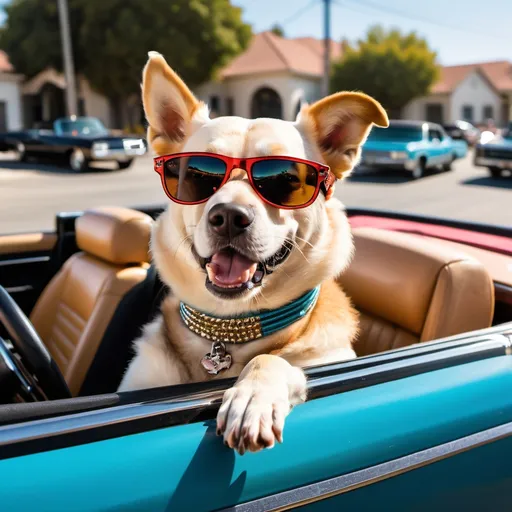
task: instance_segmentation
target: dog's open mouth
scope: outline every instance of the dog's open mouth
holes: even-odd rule
[[[278,252],[268,259],[263,262],[255,261],[235,249],[231,247],[226,247],[215,253],[208,259],[203,260],[203,266],[207,272],[206,285],[207,289],[216,295],[224,297],[235,297],[261,284],[265,275],[270,273],[287,258],[291,250],[291,244],[285,243]]]

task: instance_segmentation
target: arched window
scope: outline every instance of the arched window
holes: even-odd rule
[[[266,87],[258,90],[253,95],[251,103],[251,117],[254,118],[262,117],[271,118],[282,118],[283,116],[281,99],[278,93],[270,88]]]

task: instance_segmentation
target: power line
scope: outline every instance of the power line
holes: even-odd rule
[[[379,5],[367,0],[358,0],[357,5],[399,16],[412,21],[426,23],[439,27],[460,32],[465,34],[474,35],[478,34],[488,38],[490,37],[495,39],[504,40],[503,38],[491,33],[485,33],[477,31],[465,29],[461,27],[441,22],[441,21],[432,19],[427,17],[411,15],[410,13],[387,6]],[[362,13],[368,13],[360,10],[354,5],[348,4],[339,0],[333,0],[334,4],[339,7],[346,8]]]
[[[311,0],[310,2],[290,16],[283,21],[278,24],[283,27],[288,24],[294,21],[300,17],[304,14],[312,7],[317,4],[318,4],[318,0]]]

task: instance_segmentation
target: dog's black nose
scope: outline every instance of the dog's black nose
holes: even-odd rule
[[[208,215],[208,219],[210,227],[216,234],[232,238],[244,232],[250,226],[254,219],[254,214],[251,208],[241,205],[225,203],[221,203],[212,207]]]

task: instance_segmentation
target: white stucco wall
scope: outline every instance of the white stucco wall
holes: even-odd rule
[[[408,120],[426,120],[427,116],[426,110],[428,104],[439,104],[443,105],[443,122],[449,122],[451,108],[450,105],[450,97],[447,95],[430,95],[423,97],[417,98],[407,104],[402,111],[402,118]]]
[[[19,81],[10,77],[2,77],[0,74],[0,101],[4,101],[6,105],[7,130],[17,130],[22,129],[23,125],[22,115],[21,94]]]
[[[196,88],[194,92],[198,98],[207,103],[211,96],[218,96],[220,101],[220,115],[226,115],[226,101],[230,96],[234,100],[234,115],[250,118],[251,114],[250,110],[252,97],[261,88],[268,87],[274,89],[279,95],[282,102],[284,120],[294,120],[296,110],[299,100],[310,102],[314,101],[320,97],[320,79],[295,76],[288,73],[277,73],[273,74],[248,76],[227,79],[223,82],[211,82]]]
[[[493,115],[495,120],[499,120],[501,116],[502,104],[500,97],[488,83],[479,73],[475,71],[466,77],[457,87],[452,93],[451,104],[450,121],[454,121],[458,119],[463,119],[463,105],[471,105],[473,108],[473,123],[479,123],[485,120],[483,110],[486,105],[492,105],[494,114]]]
[[[86,80],[82,79],[80,82],[80,92],[85,104],[85,111],[86,115],[100,119],[107,128],[112,128],[111,110],[109,100],[104,96],[98,93],[92,89]]]
[[[219,99],[219,110],[216,115],[222,116],[227,114],[226,109],[226,101],[229,96],[229,91],[225,84],[220,82],[213,81],[202,85],[193,91],[197,98],[207,104],[208,104],[211,109],[210,100],[211,96],[217,96]]]

